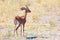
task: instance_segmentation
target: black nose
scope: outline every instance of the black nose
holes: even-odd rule
[[[29,14],[31,11],[32,10],[28,10]]]
[[[29,12],[31,12],[30,10]]]

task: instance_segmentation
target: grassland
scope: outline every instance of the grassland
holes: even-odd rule
[[[60,0],[0,0],[0,40],[30,40],[30,39],[27,39],[26,37],[31,37],[31,36],[36,37],[38,38],[31,39],[31,40],[59,40],[60,38]],[[20,29],[19,27],[18,31],[18,35],[20,36],[13,36],[14,33],[13,32],[15,26],[14,25],[14,18],[16,15],[20,15],[21,13],[21,12],[20,8],[25,5],[29,5],[29,7],[32,12],[27,15],[27,21],[25,27],[25,37],[23,37],[21,37],[20,32],[21,34]]]

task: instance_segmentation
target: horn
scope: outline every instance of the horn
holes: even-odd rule
[[[27,5],[26,4],[26,8],[29,9]]]

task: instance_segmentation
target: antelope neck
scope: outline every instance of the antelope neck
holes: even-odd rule
[[[25,13],[24,18],[26,19],[27,14],[26,10]]]

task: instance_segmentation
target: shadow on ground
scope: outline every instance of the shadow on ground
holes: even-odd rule
[[[37,38],[36,36],[32,36],[30,37],[26,37],[27,40],[33,40]]]

